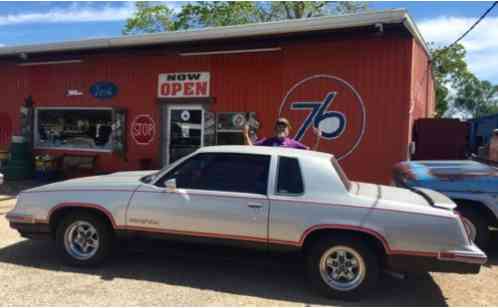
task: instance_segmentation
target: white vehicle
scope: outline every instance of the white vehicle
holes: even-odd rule
[[[355,297],[375,287],[379,274],[383,269],[398,272],[427,271],[440,271],[476,274],[487,259],[486,255],[469,240],[459,216],[453,211],[455,204],[446,197],[434,191],[426,190],[417,193],[404,189],[349,181],[332,155],[318,152],[271,147],[245,146],[218,146],[202,148],[165,169],[157,172],[122,172],[108,175],[69,180],[24,191],[18,196],[16,208],[7,214],[11,226],[27,237],[49,237],[54,239],[59,253],[66,262],[76,265],[91,265],[99,263],[109,254],[113,242],[118,237],[162,236],[166,238],[198,240],[271,249],[301,250],[306,257],[306,264],[313,287],[329,296],[345,298]]]

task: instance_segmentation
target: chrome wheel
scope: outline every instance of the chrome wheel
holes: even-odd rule
[[[321,257],[319,266],[321,277],[327,285],[336,290],[343,291],[349,291],[358,287],[364,280],[366,273],[366,266],[364,261],[360,254],[350,247],[342,246],[336,246],[327,250]]]
[[[66,250],[70,255],[76,259],[81,260],[87,260],[91,258],[95,255],[98,250],[99,246],[99,235],[97,230],[91,223],[84,221],[74,221],[66,230],[64,236],[64,245]]]
[[[466,232],[469,238],[474,243],[477,237],[477,229],[475,225],[467,218],[463,216],[461,216],[462,221]]]

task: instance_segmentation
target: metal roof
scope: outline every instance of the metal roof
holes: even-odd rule
[[[86,50],[116,48],[134,47],[151,45],[179,43],[210,40],[285,34],[300,33],[324,30],[330,30],[363,27],[378,24],[402,24],[423,47],[429,56],[428,49],[425,42],[415,24],[405,9],[394,9],[382,11],[374,11],[356,14],[283,21],[263,23],[259,23],[220,27],[213,27],[191,30],[165,32],[150,34],[106,38],[31,45],[24,45],[0,48],[0,56],[36,53],[43,53]]]

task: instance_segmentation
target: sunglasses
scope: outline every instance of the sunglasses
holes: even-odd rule
[[[277,121],[276,126],[280,126],[287,127],[289,126],[284,122],[278,122]]]

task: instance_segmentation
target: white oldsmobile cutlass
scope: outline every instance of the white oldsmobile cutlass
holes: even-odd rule
[[[487,256],[469,240],[459,215],[453,211],[455,204],[443,195],[430,190],[412,191],[404,189],[349,181],[332,155],[318,152],[272,147],[240,146],[204,147],[158,172],[122,172],[101,176],[83,178],[56,183],[24,191],[18,197],[16,207],[7,215],[10,225],[27,238],[47,237],[53,238],[57,249],[64,261],[74,265],[93,265],[101,262],[110,252],[114,241],[119,237],[161,236],[167,238],[195,240],[277,249],[301,250],[306,257],[306,264],[313,287],[328,296],[346,298],[354,297],[373,289],[382,269],[398,272],[431,271],[478,273]]]

